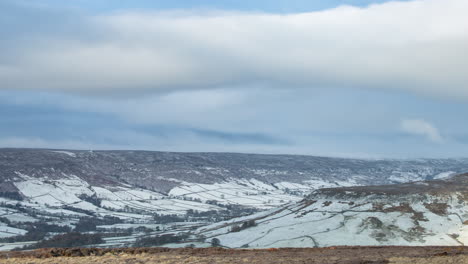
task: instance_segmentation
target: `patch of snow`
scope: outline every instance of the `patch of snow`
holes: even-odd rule
[[[451,171],[446,172],[440,173],[435,176],[434,177],[433,179],[439,180],[437,179],[444,179],[449,178],[455,174],[455,172]]]
[[[76,154],[68,151],[51,151],[53,152],[67,155],[71,157],[76,157]]]

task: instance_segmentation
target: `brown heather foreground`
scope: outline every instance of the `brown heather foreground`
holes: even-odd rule
[[[157,248],[132,248],[110,249],[82,248],[56,249],[42,249],[24,252],[0,252],[0,263],[22,264],[31,263],[73,263],[81,264],[90,263],[97,264],[104,263],[108,264],[119,263],[131,264],[136,263],[151,263],[168,264],[189,263],[193,264],[208,263],[251,263],[255,264],[272,263],[284,263],[293,264],[300,263],[325,264],[338,263],[353,264],[364,263],[368,264],[389,263],[414,264],[459,264],[468,263],[468,247],[330,247],[326,248],[303,248],[259,249],[255,250],[211,248],[200,249],[184,248],[179,249]]]

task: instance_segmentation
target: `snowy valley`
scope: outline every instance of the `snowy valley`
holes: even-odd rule
[[[90,151],[23,149],[1,149],[0,157],[0,250],[7,250],[31,244],[38,240],[46,239],[58,234],[73,231],[103,234],[103,240],[98,246],[109,247],[133,245],[153,236],[184,236],[175,243],[164,243],[165,246],[210,246],[214,237],[225,247],[309,247],[341,244],[337,237],[357,245],[396,244],[465,244],[463,229],[464,203],[452,195],[442,197],[404,194],[392,195],[390,202],[387,194],[367,193],[353,196],[356,186],[382,185],[385,190],[394,184],[435,180],[452,179],[453,175],[468,171],[468,159],[427,160],[362,160],[303,156],[214,153],[182,153],[127,151]],[[426,204],[439,204],[441,200],[446,203],[447,211],[442,215],[433,212]],[[234,224],[244,228],[231,232]],[[334,190],[332,195],[326,190]],[[445,226],[450,223],[450,230]]]

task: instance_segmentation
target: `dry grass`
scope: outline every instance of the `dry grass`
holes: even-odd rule
[[[444,264],[468,264],[468,256],[452,256],[450,257],[446,256],[444,257],[440,257],[418,258],[389,258],[390,264]]]
[[[278,263],[297,264],[301,263],[322,264],[334,264],[338,263],[353,264],[363,263],[372,264],[394,263],[399,264],[417,264],[468,263],[468,248],[464,247],[329,247],[331,248],[283,249],[248,250],[228,250],[216,248],[198,249],[131,248],[126,249],[50,249],[19,253],[0,253],[0,263],[11,264],[30,264],[34,263],[43,264],[61,263],[68,264],[83,264],[87,263],[102,264],[124,263],[129,264],[145,263],[172,264],[185,264],[218,263],[233,264],[250,263],[255,264]]]

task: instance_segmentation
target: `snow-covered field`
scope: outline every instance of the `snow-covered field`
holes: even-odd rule
[[[199,200],[204,202],[209,201],[215,201],[221,204],[235,204],[263,209],[273,208],[286,203],[302,199],[302,197],[297,195],[292,195],[285,192],[285,188],[281,189],[273,185],[269,185],[254,179],[249,180],[234,180],[225,183],[205,184],[199,184],[183,185],[170,190],[169,195],[177,197],[188,197]],[[311,188],[299,184],[289,183],[281,183],[287,186],[294,187],[290,190],[296,190],[301,191],[305,188],[310,192]]]
[[[257,248],[284,247],[319,247],[341,245],[406,245],[410,246],[429,245],[466,245],[468,241],[468,229],[465,221],[468,219],[468,213],[465,202],[459,199],[459,193],[447,197],[427,196],[422,200],[417,196],[402,197],[397,200],[377,200],[367,197],[353,200],[326,198],[305,201],[240,219],[236,219],[200,228],[197,232],[209,238],[218,238],[223,246],[234,248],[248,247]],[[239,225],[248,220],[255,220],[256,226],[250,227],[239,232],[230,232],[233,225]],[[430,205],[447,204],[447,212],[443,213],[430,208]],[[385,205],[381,208],[375,208],[380,203]],[[408,207],[404,204],[409,201],[413,201]]]
[[[78,212],[63,209],[66,208],[73,208],[85,210],[97,213],[99,215],[107,215],[130,218],[142,218],[142,215],[161,214],[174,214],[183,215],[189,210],[205,211],[214,210],[220,210],[220,207],[196,201],[192,201],[176,197],[172,197],[148,190],[133,187],[115,186],[93,186],[73,175],[65,175],[64,179],[56,180],[52,180],[45,178],[33,178],[22,174],[18,174],[21,180],[14,182],[15,185],[26,199],[20,203],[24,206],[30,205],[38,210],[54,213],[81,216],[83,216]],[[85,198],[94,197],[101,202],[98,206],[90,202]]]
[[[179,186],[175,187],[165,194],[127,185],[115,186],[94,186],[74,175],[63,174],[63,178],[59,179],[41,178],[33,177],[17,172],[17,179],[13,183],[25,199],[20,202],[21,206],[34,208],[38,211],[58,215],[66,215],[72,217],[83,217],[86,211],[95,213],[101,216],[109,215],[126,219],[143,220],[154,214],[167,215],[184,215],[189,209],[201,212],[222,210],[221,205],[238,205],[260,209],[266,209],[275,208],[284,204],[298,201],[315,189],[325,187],[334,187],[356,185],[355,181],[351,179],[347,182],[330,182],[315,180],[306,181],[302,184],[283,181],[275,184],[270,184],[254,179],[229,179],[225,182],[209,184],[183,183]],[[18,201],[6,201],[12,205]],[[95,203],[90,199],[99,200],[99,204]]]
[[[27,175],[16,171],[16,177],[12,183],[19,191],[23,197],[21,201],[4,198],[0,198],[0,216],[13,223],[45,221],[50,224],[67,225],[74,228],[80,218],[109,216],[118,218],[124,223],[97,226],[98,230],[105,232],[120,230],[136,229],[143,226],[151,230],[164,230],[169,229],[179,232],[209,224],[209,222],[176,224],[168,225],[157,224],[154,219],[154,215],[174,215],[185,216],[188,211],[201,213],[211,211],[226,210],[226,206],[234,205],[259,210],[266,210],[280,207],[285,204],[298,202],[317,187],[325,187],[348,186],[356,183],[352,180],[345,182],[328,182],[313,180],[302,184],[284,181],[275,184],[271,184],[255,179],[232,178],[220,183],[206,184],[182,182],[165,194],[125,184],[117,186],[104,185],[97,186],[90,184],[76,175],[63,173],[59,179],[46,176],[40,178]],[[106,238],[105,246],[126,246],[137,239],[139,235],[132,235],[124,237]],[[0,238],[24,235],[27,231],[12,227],[0,221]],[[0,250],[18,246],[18,243],[4,243]],[[201,246],[209,244],[194,241]],[[32,242],[25,242],[20,245],[25,245]],[[70,156],[68,153],[59,153]],[[182,245],[171,245],[177,247]]]
[[[7,225],[1,223],[0,226],[0,238],[5,237],[11,237],[20,235],[24,235],[26,232],[26,230],[24,230],[7,226]]]
[[[105,232],[117,232],[118,237],[106,237],[105,246],[125,246],[143,235],[159,234],[168,230],[172,232],[186,232],[195,228],[199,228],[195,234],[207,239],[191,238],[190,243],[205,247],[211,238],[219,238],[225,247],[246,247],[323,246],[336,244],[339,238],[352,244],[366,245],[383,244],[396,244],[403,245],[468,243],[468,231],[460,219],[465,220],[464,207],[454,200],[450,205],[450,214],[442,216],[433,213],[421,202],[412,204],[412,210],[430,218],[430,222],[418,218],[413,211],[375,211],[372,201],[364,199],[352,201],[328,198],[309,203],[303,199],[318,189],[406,182],[433,179],[448,179],[468,167],[468,160],[374,161],[299,156],[192,153],[164,153],[154,152],[98,151],[94,152],[54,150],[3,150],[0,162],[4,169],[0,194],[0,239],[26,234],[26,227],[33,222],[68,226],[73,229],[82,218],[90,218],[108,222],[98,222],[98,230]],[[254,218],[257,224],[238,232],[228,232],[233,224],[240,224]],[[11,248],[16,243],[0,243],[0,250]],[[126,230],[131,228],[141,230],[131,235],[125,235]],[[214,222],[238,216],[242,217],[219,223]],[[385,206],[397,207],[397,202],[387,202]],[[168,246],[178,247],[188,245],[182,243]],[[251,216],[245,215],[259,212]]]

